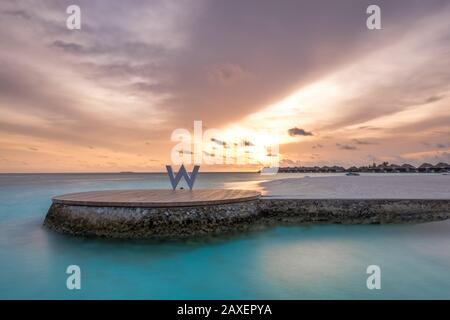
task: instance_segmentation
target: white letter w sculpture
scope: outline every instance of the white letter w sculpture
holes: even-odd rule
[[[191,174],[191,175],[188,174],[183,164],[182,164],[177,174],[175,176],[173,173],[172,167],[168,165],[166,165],[166,167],[170,180],[173,190],[175,190],[182,177],[185,179],[190,189],[191,190],[192,190],[197,174],[199,170],[200,166],[196,165],[195,165]]]

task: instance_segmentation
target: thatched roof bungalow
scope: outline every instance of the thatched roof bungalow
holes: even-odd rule
[[[429,163],[424,163],[418,167],[418,171],[421,172],[434,172],[434,168],[435,169],[433,165]]]
[[[439,163],[434,166],[435,170],[441,172],[445,172],[450,171],[450,165],[446,163],[442,162]]]
[[[386,171],[389,172],[400,172],[401,167],[400,166],[395,164],[390,164],[392,165],[387,166]]]
[[[334,166],[330,168],[331,172],[345,172],[345,168],[341,166]]]
[[[409,164],[403,164],[400,168],[399,170],[402,172],[415,172],[418,170],[415,167]]]
[[[382,164],[378,165],[375,169],[375,172],[387,172],[388,166],[386,166]]]

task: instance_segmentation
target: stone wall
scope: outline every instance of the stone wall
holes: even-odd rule
[[[342,199],[288,199],[260,198],[262,199],[228,204],[186,207],[157,208],[123,207],[100,207],[67,205],[55,203],[51,205],[43,225],[58,232],[81,236],[95,236],[113,238],[181,238],[195,236],[235,232],[257,226],[280,223],[324,223],[357,224],[413,223],[443,220],[450,218],[450,200],[412,200]]]
[[[254,200],[245,202],[205,206],[161,208],[123,207],[100,207],[67,205],[54,203],[50,208],[44,221],[44,225],[58,232],[81,236],[95,236],[113,238],[178,238],[217,233],[226,233],[235,229],[252,223],[257,219],[258,212],[258,202]]]
[[[450,200],[425,200],[413,199],[409,200],[395,199],[281,199],[262,198],[259,203],[260,216],[266,219],[288,222],[293,222],[306,223],[317,222],[351,224],[398,223],[413,223],[442,220],[450,218]]]

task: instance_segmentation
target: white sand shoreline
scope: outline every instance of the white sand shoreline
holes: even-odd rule
[[[450,175],[425,175],[415,175],[351,176],[327,176],[295,178],[287,178],[260,182],[259,185],[265,197],[275,198],[318,199],[450,199]]]

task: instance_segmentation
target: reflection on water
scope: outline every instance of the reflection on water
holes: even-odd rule
[[[284,282],[288,287],[295,287],[312,288],[323,281],[336,283],[345,279],[353,272],[358,271],[354,269],[355,263],[354,258],[357,253],[354,243],[347,241],[336,241],[332,242],[320,240],[299,240],[281,244],[279,243],[266,249],[261,255],[260,264],[268,278],[274,281]]]
[[[41,227],[51,196],[62,193],[98,189],[157,187],[167,187],[168,181],[164,175],[62,175],[25,176],[18,177],[0,176],[0,298],[47,298],[68,299],[79,298],[200,299],[243,298],[252,299],[345,298],[364,299],[393,298],[450,298],[450,221],[413,225],[388,225],[384,226],[356,225],[279,226],[232,236],[203,238],[186,241],[118,241],[78,238],[58,235]],[[199,179],[204,187],[220,186],[224,183],[238,183],[252,178],[251,174],[208,174]],[[80,265],[82,272],[82,291],[70,291],[65,288],[66,267],[71,264]],[[382,291],[371,291],[366,288],[366,266],[376,264],[382,268]],[[261,179],[259,175],[253,175],[253,180]]]

